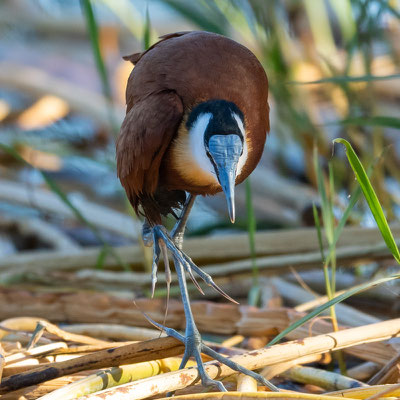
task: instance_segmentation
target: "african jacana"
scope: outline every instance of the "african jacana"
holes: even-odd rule
[[[156,281],[157,264],[161,250],[166,260],[167,247],[172,254],[179,282],[186,319],[185,338],[174,330],[156,325],[185,343],[185,351],[181,365],[182,369],[190,356],[194,356],[197,362],[200,376],[204,385],[216,385],[222,390],[226,390],[221,382],[214,381],[206,374],[199,352],[206,353],[235,370],[250,375],[274,390],[278,389],[260,376],[223,357],[203,344],[192,315],[184,271],[188,272],[198,287],[192,271],[196,272],[205,282],[230,299],[213,281],[211,277],[196,266],[186,254],[181,250],[186,221],[196,195],[212,195],[222,190],[226,197],[231,222],[235,221],[234,187],[248,177],[256,166],[262,154],[267,133],[269,129],[268,84],[264,69],[252,52],[245,47],[223,36],[205,32],[181,32],[163,36],[160,41],[144,52],[124,57],[135,65],[128,81],[126,93],[127,111],[117,143],[117,165],[119,178],[135,211],[145,217],[143,235],[146,245],[154,244],[152,280],[153,292]],[[175,227],[170,234],[162,224],[161,216],[174,215],[177,208],[182,210]],[[169,266],[166,261],[166,275],[168,288],[170,281]]]

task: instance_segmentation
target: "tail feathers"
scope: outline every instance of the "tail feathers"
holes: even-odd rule
[[[176,190],[168,191],[170,190],[158,190],[154,195],[142,194],[129,196],[129,200],[137,215],[141,215],[145,217],[151,226],[157,225],[162,223],[162,216],[172,215],[176,218],[178,218],[175,210],[183,207],[186,199],[186,194],[184,191]]]

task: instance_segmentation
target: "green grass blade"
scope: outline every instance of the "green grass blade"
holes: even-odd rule
[[[228,22],[222,13],[215,12],[215,7],[212,13],[209,13],[209,8],[205,7],[204,3],[193,1],[169,0],[162,1],[169,6],[186,19],[196,25],[203,30],[214,32],[220,34],[226,34],[228,30]]]
[[[397,262],[400,264],[400,253],[392,234],[385,216],[376,194],[364,169],[360,161],[349,142],[342,138],[338,138],[333,141],[345,145],[347,157],[362,190],[368,204],[384,240]]]
[[[393,117],[389,116],[375,116],[371,117],[356,117],[344,119],[336,122],[334,124],[347,125],[370,126],[378,126],[392,128],[396,129],[400,129],[400,118]]]
[[[93,54],[95,60],[96,66],[102,85],[103,93],[107,100],[108,104],[107,109],[110,121],[111,126],[113,129],[114,133],[118,133],[119,129],[114,113],[113,104],[112,93],[105,64],[102,57],[100,49],[98,27],[90,0],[81,0],[82,9],[84,13],[92,48]]]
[[[345,210],[336,228],[335,228],[333,240],[329,248],[327,257],[325,261],[328,265],[335,251],[337,242],[346,223],[351,212],[359,198],[362,192],[361,188],[358,186],[350,196],[350,201]]]
[[[374,75],[352,76],[335,76],[312,81],[294,81],[288,82],[289,84],[302,85],[316,84],[331,83],[342,84],[344,83],[363,82],[379,81],[386,80],[400,79],[400,74],[391,74],[393,75],[378,76]]]
[[[102,269],[104,265],[105,260],[108,253],[108,247],[103,245],[99,252],[96,262],[96,269]]]
[[[246,195],[247,226],[249,243],[252,266],[253,282],[253,286],[250,291],[248,300],[250,305],[256,305],[258,301],[259,297],[259,271],[256,262],[255,236],[256,228],[256,221],[252,199],[252,193],[250,179],[248,178],[245,183]]]
[[[143,37],[143,46],[144,50],[146,50],[150,47],[151,27],[149,11],[148,4],[146,6],[146,11],[144,28]]]
[[[369,289],[387,282],[400,278],[400,274],[396,274],[388,277],[383,278],[356,286],[337,296],[331,300],[318,307],[310,313],[305,316],[284,330],[271,341],[267,346],[270,346],[275,344],[295,329],[301,326],[313,318],[321,314],[322,312],[336,304],[354,295],[362,292]]]
[[[332,236],[333,228],[333,222],[331,216],[330,203],[325,187],[324,180],[321,168],[318,162],[318,154],[317,149],[318,148],[314,147],[313,152],[313,158],[314,168],[317,179],[318,192],[319,192],[321,198],[322,218],[326,236],[329,242],[331,242],[333,238]]]
[[[312,204],[313,210],[313,215],[315,224],[317,231],[318,240],[321,257],[322,260],[325,260],[324,250],[322,237],[322,233],[320,220],[317,208],[315,204],[315,203]]]
[[[101,53],[100,49],[98,27],[90,0],[81,0],[82,8],[84,12],[85,17],[89,35],[91,41],[93,53],[97,69],[99,73],[102,82],[104,95],[109,99],[113,98],[112,97],[111,92],[111,88],[109,83],[108,76],[103,59]]]

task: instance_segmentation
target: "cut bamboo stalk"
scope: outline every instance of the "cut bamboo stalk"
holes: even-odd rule
[[[317,354],[346,348],[355,345],[389,339],[400,335],[400,319],[395,319],[383,322],[340,331],[276,345],[268,348],[260,349],[230,358],[241,365],[252,370],[262,368],[266,366],[288,361],[311,354]],[[191,368],[166,374],[161,377],[156,377],[127,384],[84,397],[80,400],[110,399],[118,392],[118,400],[136,400],[143,399],[149,396],[176,390],[191,385],[199,379],[197,368]],[[220,379],[234,373],[228,366],[215,362],[205,364],[206,371],[212,379]]]
[[[316,385],[327,390],[338,390],[349,389],[358,387],[369,386],[364,383],[354,379],[333,372],[317,369],[318,368],[299,366],[294,366],[281,374],[285,378],[293,380],[300,383]]]

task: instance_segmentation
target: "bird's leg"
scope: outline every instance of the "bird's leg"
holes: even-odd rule
[[[226,391],[226,390],[222,382],[212,380],[205,370],[201,357],[201,352],[203,344],[200,334],[195,323],[190,304],[190,302],[184,270],[182,263],[174,256],[174,263],[179,283],[186,322],[185,336],[184,338],[185,350],[180,367],[180,369],[185,367],[190,356],[193,356],[196,360],[201,380],[204,386],[217,386],[222,391]]]
[[[176,246],[180,249],[182,249],[183,239],[184,234],[188,218],[196,197],[195,195],[189,194],[187,198],[183,207],[181,215],[178,220],[171,232],[171,236],[173,239]]]
[[[186,326],[185,337],[174,329],[165,327],[151,319],[148,315],[144,314],[150,323],[161,330],[164,330],[167,335],[175,338],[185,344],[185,350],[180,367],[180,369],[184,368],[190,356],[194,356],[198,365],[199,374],[204,386],[217,385],[221,391],[227,391],[222,382],[216,381],[209,377],[206,371],[200,355],[201,352],[208,355],[221,363],[226,365],[233,370],[252,377],[261,384],[267,387],[273,391],[280,391],[277,387],[267,380],[261,375],[241,366],[230,359],[218,353],[202,342],[200,334],[195,324],[190,306],[184,273],[183,269],[178,260],[174,260],[180,285],[182,284],[181,289],[186,319]]]
[[[252,377],[275,392],[280,390],[260,375],[243,367],[231,360],[221,355],[209,347],[203,344],[201,336],[195,323],[190,304],[190,300],[187,288],[186,278],[184,273],[184,269],[181,262],[174,256],[174,263],[179,283],[186,322],[185,336],[184,338],[185,350],[180,367],[180,369],[185,367],[189,357],[193,356],[195,358],[202,383],[205,386],[217,386],[220,391],[227,391],[222,382],[213,380],[206,372],[201,356],[201,351],[236,371],[243,373]],[[182,336],[173,335],[180,340],[182,340]],[[169,336],[170,329],[166,332]]]
[[[154,239],[154,235],[153,228],[145,218],[145,220],[142,229],[142,237],[144,245],[147,247],[153,246],[153,257],[151,277],[152,277],[152,298],[154,295],[155,287],[157,280],[157,274],[159,258],[161,252],[163,257],[165,265],[165,269],[167,288],[168,294],[171,280],[171,274],[167,254],[167,249],[164,242]],[[189,194],[183,207],[181,215],[171,232],[171,236],[176,247],[180,249],[182,248],[183,239],[184,233],[189,215],[195,200],[196,196]],[[191,271],[188,271],[192,279],[199,291],[203,294],[202,290],[195,279]]]
[[[236,371],[249,375],[256,379],[257,381],[275,391],[279,391],[276,387],[260,375],[243,367],[229,359],[221,355],[203,343],[192,313],[185,274],[185,269],[194,283],[199,287],[192,274],[192,270],[196,272],[205,282],[214,288],[230,300],[235,302],[215,284],[210,276],[195,265],[191,259],[181,250],[183,241],[183,236],[187,220],[196,196],[189,195],[183,208],[182,213],[170,235],[163,226],[156,226],[152,228],[153,233],[155,253],[160,254],[158,243],[163,243],[172,253],[181,293],[186,322],[185,337],[174,330],[148,320],[161,329],[165,330],[167,334],[181,340],[185,345],[185,350],[180,367],[180,369],[185,367],[189,358],[194,357],[197,363],[199,373],[203,386],[217,386],[220,391],[227,391],[222,382],[213,380],[207,373],[201,358],[201,352],[205,353]],[[158,261],[158,255],[154,258]]]

